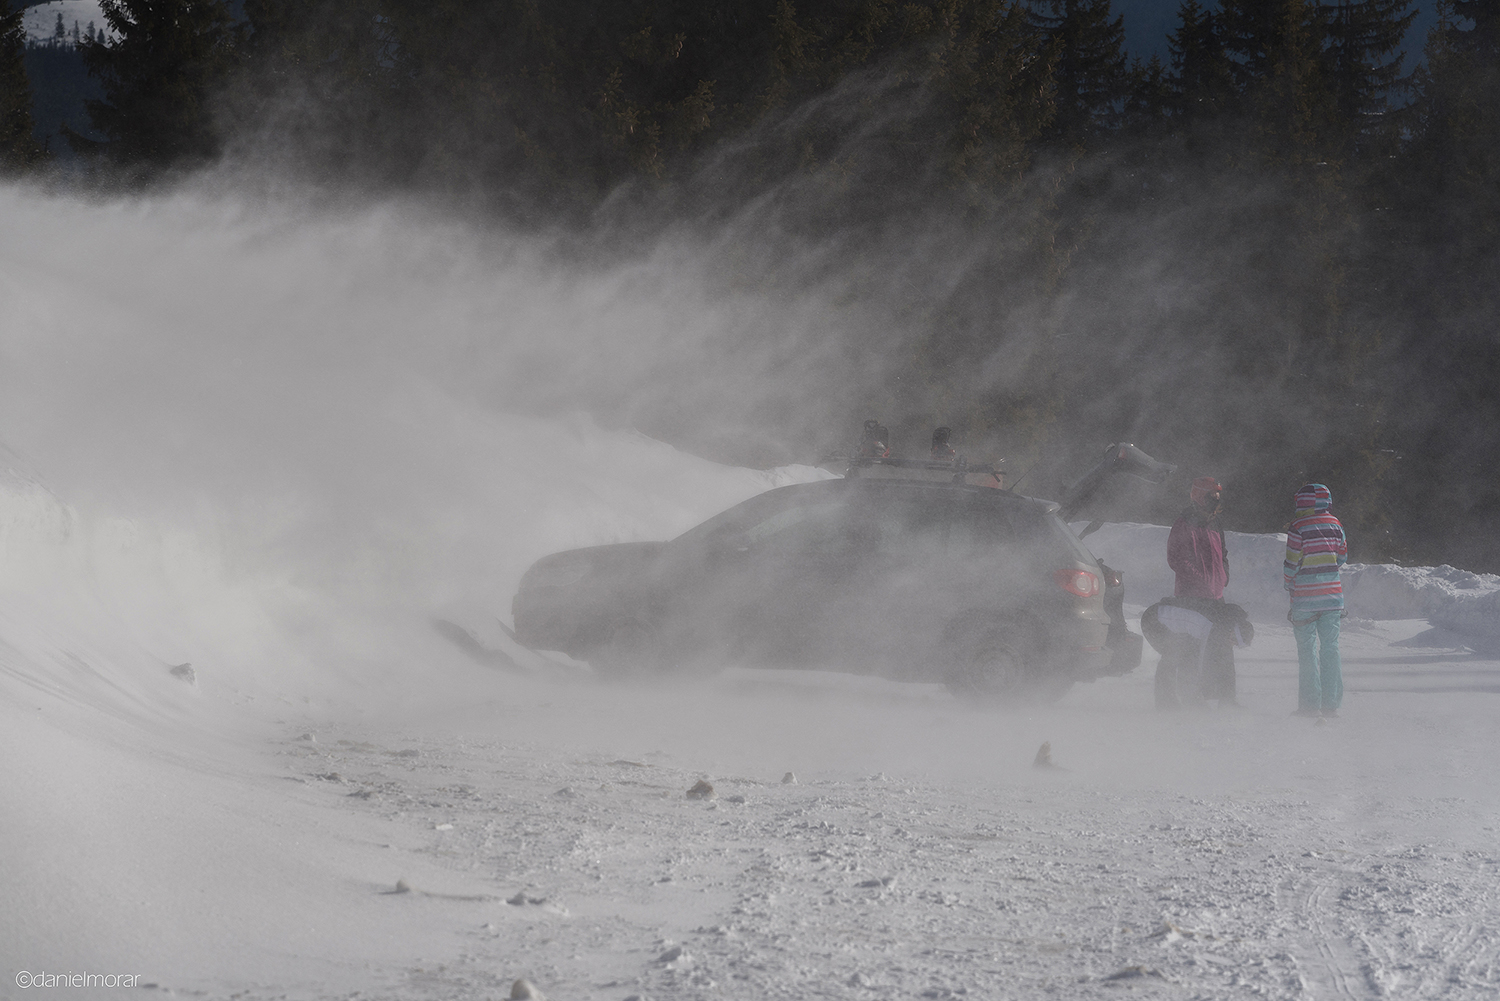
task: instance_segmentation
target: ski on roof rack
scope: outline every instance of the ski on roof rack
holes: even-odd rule
[[[966,457],[959,455],[951,459],[915,459],[884,456],[848,456],[837,455],[829,457],[829,461],[848,462],[852,476],[857,470],[874,467],[926,470],[951,472],[957,477],[968,475],[1002,475],[1003,471],[993,466],[985,464],[970,464]]]
[[[972,463],[951,447],[951,429],[945,426],[936,428],[933,432],[930,457],[925,459],[896,457],[891,454],[889,430],[874,419],[864,421],[862,441],[853,455],[833,454],[824,459],[825,464],[846,464],[845,476],[853,478],[861,475],[862,471],[880,471],[881,475],[889,476],[901,471],[911,472],[918,479],[938,479],[947,478],[920,475],[926,473],[948,474],[953,483],[970,483],[1003,489],[1005,473],[997,464]],[[976,484],[970,477],[979,478]]]

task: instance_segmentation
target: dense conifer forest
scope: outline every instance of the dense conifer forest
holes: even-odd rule
[[[209,169],[294,179],[315,190],[427,199],[555,239],[558,253],[607,257],[674,231],[719,241],[724,290],[786,297],[817,287],[848,309],[819,336],[763,334],[759,343],[713,343],[655,372],[653,386],[588,387],[587,405],[713,457],[752,463],[805,459],[876,415],[913,443],[943,422],[972,455],[1004,456],[1025,489],[1047,495],[1111,441],[1132,440],[1192,474],[1212,472],[1228,483],[1229,528],[1272,532],[1288,519],[1291,492],[1307,478],[1330,483],[1359,559],[1437,562],[1500,570],[1500,0],[1443,0],[1420,61],[1400,58],[1413,0],[1182,0],[1167,62],[1127,59],[1122,24],[1106,0],[749,0],[729,4],[659,0],[243,0],[104,0],[112,40],[78,46],[99,94],[68,138],[96,185],[149,188]],[[0,14],[0,171],[45,175],[52,168],[33,138],[18,13]],[[692,365],[740,364],[770,389],[717,399],[692,387]],[[1169,520],[1183,498],[1143,494],[1125,499],[1134,517]]]

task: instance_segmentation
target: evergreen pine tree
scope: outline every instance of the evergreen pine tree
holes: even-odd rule
[[[216,154],[219,142],[209,104],[237,64],[237,33],[226,0],[102,0],[101,9],[115,39],[109,42],[90,41],[81,47],[90,75],[101,80],[104,99],[85,102],[93,127],[107,138],[102,144],[93,142],[64,127],[71,145],[82,154],[102,154],[118,166],[149,175],[171,166],[205,161]]]
[[[1168,43],[1172,71],[1169,78],[1170,104],[1173,115],[1186,123],[1217,117],[1232,106],[1234,91],[1230,64],[1215,14],[1194,0],[1184,0],[1178,10],[1181,26],[1169,36]]]
[[[1473,55],[1480,63],[1493,68],[1500,59],[1500,6],[1492,0],[1450,0],[1452,16],[1449,20],[1450,41],[1456,49]],[[1455,19],[1462,19],[1472,23],[1473,27],[1461,30],[1456,26]]]
[[[1410,109],[1411,153],[1429,182],[1443,186],[1458,185],[1477,195],[1490,189],[1484,201],[1495,202],[1492,185],[1500,180],[1500,4],[1475,0],[1442,0],[1439,5],[1439,22],[1428,35],[1425,66],[1415,73],[1415,99]]]
[[[397,88],[392,20],[380,11],[400,5],[379,0],[243,0],[246,34],[242,45],[246,72],[237,75],[221,107],[239,149],[245,156],[281,158],[282,163],[372,184],[408,176],[412,160],[422,154],[411,139],[427,123]]]
[[[1137,131],[1159,131],[1166,125],[1174,107],[1174,94],[1173,83],[1159,57],[1155,55],[1145,62],[1133,59],[1130,71],[1130,90],[1124,106],[1124,122],[1127,128]]]
[[[1398,50],[1417,11],[1409,9],[1412,0],[1341,0],[1327,10],[1327,46],[1324,54],[1328,80],[1345,144],[1351,152],[1372,146],[1384,154],[1392,150],[1398,134],[1386,114],[1392,93],[1404,90],[1409,80],[1401,72],[1403,54]]]
[[[1426,65],[1415,73],[1415,99],[1407,114],[1412,135],[1408,150],[1409,169],[1419,179],[1420,191],[1433,197],[1438,214],[1447,217],[1445,228],[1456,227],[1463,243],[1481,242],[1493,249],[1500,237],[1500,4],[1478,0],[1443,0],[1439,6],[1439,23],[1430,31],[1426,49]]]
[[[371,80],[384,75],[381,68],[389,68],[392,58],[390,34],[383,8],[397,15],[404,10],[400,3],[375,0],[244,0],[243,8],[250,31],[244,47],[247,53],[263,68],[283,78],[300,70],[317,69],[328,77]]]
[[[24,63],[25,32],[21,9],[11,11],[9,0],[0,0],[0,173],[12,173],[36,165],[46,155],[43,147],[34,138],[34,121],[32,115],[32,94]]]
[[[1122,105],[1130,94],[1131,83],[1124,46],[1123,16],[1110,17],[1110,0],[1047,0],[1033,7],[1033,22],[1054,53],[1054,78],[1056,89],[1055,133],[1066,139],[1083,139],[1114,128],[1119,124]]]
[[[1495,335],[1495,317],[1500,314],[1500,286],[1494,279],[1500,249],[1500,4],[1490,0],[1439,0],[1437,24],[1428,32],[1425,64],[1414,73],[1412,104],[1401,114],[1408,138],[1386,195],[1388,227],[1400,240],[1405,267],[1391,272],[1386,301],[1411,310],[1420,320],[1402,348],[1403,365],[1391,382],[1404,401],[1426,397],[1435,402],[1441,419],[1404,420],[1395,443],[1407,456],[1403,479],[1413,510],[1420,505],[1421,484],[1445,481],[1459,502],[1443,515],[1443,534],[1467,540],[1466,559],[1500,559],[1500,534],[1500,473],[1494,463],[1473,458],[1494,452],[1492,429],[1500,424],[1500,342]]]
[[[1324,53],[1326,19],[1316,0],[1222,0],[1219,22],[1239,105],[1250,115],[1251,130],[1248,134],[1253,154],[1264,162],[1305,165],[1327,161],[1336,112],[1326,73]]]

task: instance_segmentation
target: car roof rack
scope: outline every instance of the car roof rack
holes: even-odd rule
[[[932,437],[932,455],[928,458],[899,458],[891,455],[889,430],[874,418],[864,420],[862,439],[859,447],[853,455],[835,454],[823,459],[823,465],[844,464],[846,478],[858,478],[863,471],[879,471],[883,478],[909,478],[918,480],[939,481],[946,477],[929,474],[947,474],[952,483],[967,484],[970,476],[990,477],[993,483],[974,484],[1003,489],[1005,472],[997,465],[971,463],[951,447],[951,429],[945,426],[936,427]],[[910,477],[901,477],[897,470],[910,473]]]
[[[832,455],[826,461],[848,463],[846,475],[851,478],[859,476],[861,471],[874,468],[940,472],[952,473],[953,482],[964,483],[967,476],[975,475],[1004,476],[1004,471],[990,464],[971,464],[966,457],[960,455],[952,459],[940,460],[901,458],[886,456],[860,456]]]

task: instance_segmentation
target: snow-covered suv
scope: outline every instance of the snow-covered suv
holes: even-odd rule
[[[1060,504],[965,482],[962,474],[937,478],[855,476],[784,487],[755,496],[667,542],[626,543],[557,553],[539,560],[524,575],[512,604],[516,638],[531,648],[563,651],[607,675],[743,665],[829,669],[945,683],[958,694],[989,697],[1057,697],[1075,681],[1128,671],[1140,662],[1140,638],[1106,612],[1105,591],[1120,581],[1092,555],[1060,516]]]

